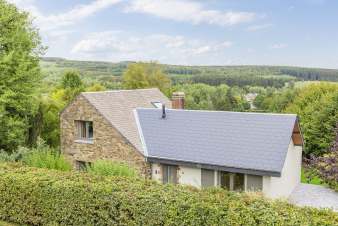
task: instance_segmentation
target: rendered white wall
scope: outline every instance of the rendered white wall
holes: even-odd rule
[[[294,146],[292,140],[289,145],[289,146],[282,173],[281,177],[275,177],[263,176],[263,191],[264,195],[270,198],[287,198],[296,186],[300,183],[301,171],[302,147],[298,146]]]
[[[152,172],[151,176],[153,180],[157,181],[162,183],[162,175],[161,168],[160,164],[153,163],[151,166]]]
[[[201,188],[201,169],[199,168],[193,168],[189,167],[179,166],[178,175],[178,183],[181,184],[189,185]]]

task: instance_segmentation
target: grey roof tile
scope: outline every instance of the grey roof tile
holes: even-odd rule
[[[143,153],[142,146],[139,137],[137,128],[133,114],[133,109],[140,107],[154,107],[152,102],[162,102],[166,104],[166,106],[171,107],[171,101],[162,93],[156,88],[152,88],[150,89],[122,90],[109,91],[99,92],[84,92],[81,94],[115,127],[129,142],[141,152]]]
[[[215,111],[202,111],[178,110],[166,109],[167,118],[161,119],[161,109],[136,109],[137,116],[147,151],[148,157],[212,165],[281,173],[284,163],[291,138],[293,129],[297,119],[296,115],[286,114],[248,113]]]

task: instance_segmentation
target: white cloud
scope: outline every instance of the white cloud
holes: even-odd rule
[[[284,43],[276,43],[272,45],[269,47],[272,49],[283,49],[288,47],[288,44]]]
[[[248,31],[252,31],[252,32],[256,31],[263,30],[267,29],[273,26],[272,24],[262,24],[258,25],[253,25],[248,27],[247,30]]]
[[[256,17],[255,13],[249,12],[244,12],[224,11],[205,9],[203,5],[197,2],[186,0],[169,0],[171,1],[163,0],[132,0],[126,8],[126,12],[135,12],[144,13],[171,20],[182,22],[188,22],[194,24],[201,24],[201,23],[218,25],[223,26],[227,26],[252,21]]]
[[[37,25],[40,30],[44,31],[48,31],[62,27],[76,24],[78,22],[88,17],[93,15],[98,12],[122,1],[123,0],[96,0],[91,2],[87,4],[76,5],[68,11],[59,13],[57,14],[45,15],[34,5],[36,4],[35,0],[10,0],[10,2],[16,4],[19,8],[24,10],[30,12],[34,19],[34,23]]]
[[[72,51],[73,57],[83,59],[100,59],[114,61],[132,60],[139,61],[159,60],[159,61],[167,63],[178,64],[196,62],[201,58],[205,59],[207,57],[214,60],[217,55],[223,52],[228,48],[232,46],[232,42],[228,41],[218,42],[213,42],[196,39],[191,39],[181,36],[172,36],[161,34],[155,34],[146,36],[139,34],[132,34],[127,32],[117,31],[108,31],[106,32],[99,32],[93,33],[84,39],[80,41],[73,47]]]

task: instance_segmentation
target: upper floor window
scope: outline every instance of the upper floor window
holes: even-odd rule
[[[83,121],[77,120],[79,121],[75,121],[75,122],[77,129],[77,139],[80,140],[92,140],[93,138],[93,122],[91,121]]]

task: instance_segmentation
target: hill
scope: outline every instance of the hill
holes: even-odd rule
[[[229,85],[246,86],[244,85],[282,87],[287,82],[300,80],[301,81],[338,81],[338,70],[334,69],[308,68],[284,66],[191,66],[171,65],[163,64],[164,71],[170,76],[174,84],[179,83],[205,83],[211,85],[216,85],[224,83]],[[121,76],[129,64],[134,62],[129,61],[114,63],[98,61],[81,61],[69,60],[62,58],[49,57],[41,59],[42,70],[46,81],[52,83],[58,81],[62,72],[66,70],[74,69],[79,71],[85,81],[95,81],[105,83],[115,82],[120,80]]]

